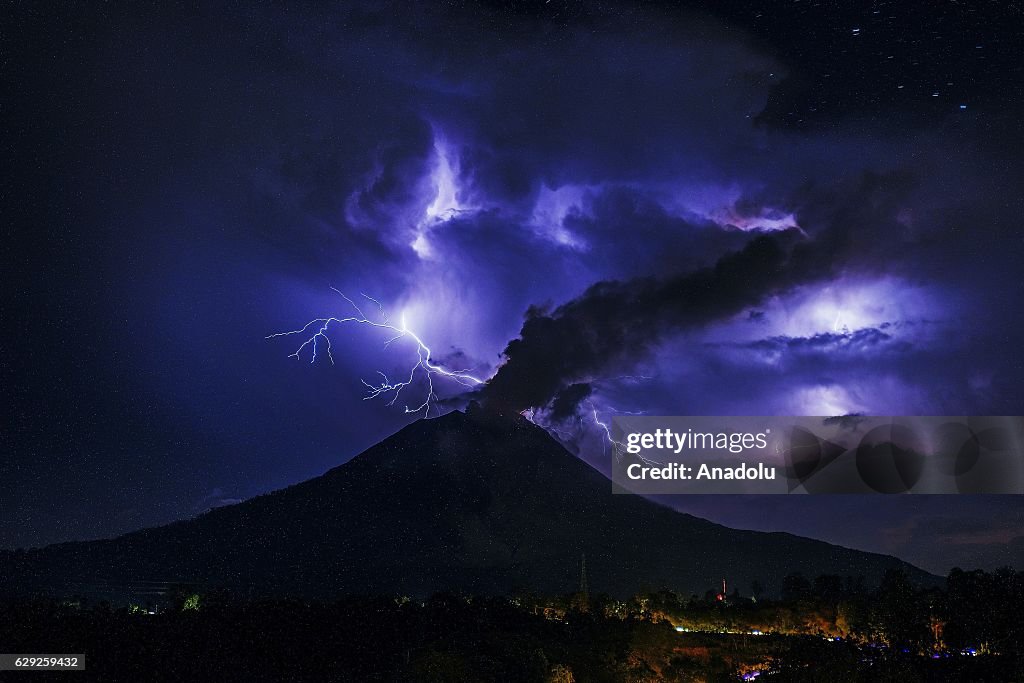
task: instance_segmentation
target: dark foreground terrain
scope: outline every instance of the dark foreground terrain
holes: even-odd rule
[[[0,651],[14,653],[85,653],[86,672],[7,673],[7,679],[129,681],[508,681],[567,683],[571,681],[1024,681],[1020,615],[1024,576],[1008,569],[991,574],[953,570],[944,589],[916,589],[900,571],[889,573],[878,589],[864,590],[861,583],[824,575],[811,581],[797,574],[785,578],[782,600],[757,600],[717,594],[682,596],[665,591],[624,600],[580,594],[549,598],[520,593],[498,599],[439,594],[423,601],[397,597],[318,602],[295,600],[242,600],[180,586],[160,604],[122,606],[40,598],[0,603]]]

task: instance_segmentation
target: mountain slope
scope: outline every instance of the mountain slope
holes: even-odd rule
[[[251,592],[328,597],[340,593],[425,595],[442,589],[474,593],[503,593],[518,587],[541,593],[566,593],[578,586],[580,554],[586,552],[590,590],[618,595],[659,588],[702,593],[725,577],[744,590],[755,578],[771,590],[790,572],[863,576],[871,585],[888,569],[901,566],[917,582],[932,583],[936,578],[895,558],[843,548],[786,534],[734,530],[669,509],[635,495],[612,495],[610,481],[565,450],[543,430],[518,417],[511,420],[476,411],[417,422],[318,478],[186,521],[100,541],[61,544],[25,553],[6,553],[0,564],[0,590],[45,589],[68,595],[84,586],[123,585],[146,581],[172,581]]]

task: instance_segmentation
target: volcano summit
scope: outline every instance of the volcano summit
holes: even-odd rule
[[[183,521],[106,540],[69,543],[0,555],[0,576],[5,592],[42,591],[65,595],[84,592],[118,597],[143,582],[193,585],[250,594],[328,597],[343,594],[396,594],[422,596],[444,590],[493,595],[521,589],[548,594],[571,593],[578,581],[579,556],[586,554],[591,590],[624,597],[643,589],[669,589],[683,593],[701,593],[725,575],[738,587],[756,581],[775,588],[786,574],[861,576],[872,585],[889,569],[902,568],[915,583],[932,583],[936,578],[893,557],[853,550],[788,534],[735,530],[684,514],[638,496],[613,494],[609,480],[567,451],[546,432],[519,416],[504,417],[477,408],[416,422],[320,477]]]

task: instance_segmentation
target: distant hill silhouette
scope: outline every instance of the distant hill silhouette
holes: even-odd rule
[[[668,508],[635,495],[613,495],[608,479],[568,452],[542,429],[519,417],[503,418],[477,409],[416,422],[320,477],[188,520],[107,540],[59,544],[26,552],[0,552],[0,592],[48,591],[64,595],[158,582],[176,582],[245,593],[331,597],[342,593],[424,595],[443,590],[477,594],[523,589],[544,594],[568,594],[579,585],[579,557],[585,551],[590,591],[622,596],[659,588],[702,594],[725,578],[745,592],[755,578],[773,592],[787,573],[863,576],[868,585],[876,584],[887,569],[903,568],[914,582],[932,584],[937,578],[893,557],[853,550],[787,534],[734,530]]]

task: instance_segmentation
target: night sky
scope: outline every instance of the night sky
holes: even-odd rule
[[[377,316],[372,297],[430,346],[437,364],[493,380],[471,397],[530,414],[597,468],[607,471],[607,452],[591,419],[627,411],[679,415],[1020,415],[1024,406],[1024,231],[1020,223],[1024,177],[1024,17],[1018,3],[942,2],[575,4],[549,3],[353,4],[316,10],[207,4],[201,8],[42,4],[2,10],[4,173],[0,454],[0,548],[100,537],[185,517],[318,475],[408,424],[425,388],[417,381],[394,404],[364,399],[368,383],[401,377],[416,360],[416,344],[363,324],[331,328],[331,355],[289,357],[303,339],[265,337],[321,317],[354,314],[336,288]],[[1019,497],[715,497],[675,497],[672,506],[735,527],[782,530],[898,556],[933,571],[1024,563],[1024,501]],[[435,376],[436,412],[466,405],[467,387]]]

